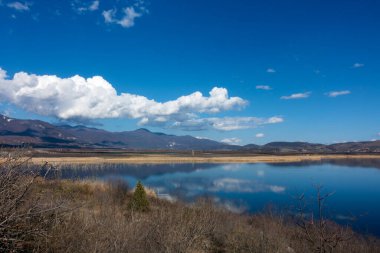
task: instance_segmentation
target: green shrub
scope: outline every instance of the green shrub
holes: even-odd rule
[[[136,185],[134,193],[130,202],[129,203],[128,207],[132,210],[139,211],[148,211],[149,209],[149,201],[148,201],[144,187],[140,181],[138,181],[137,185]]]

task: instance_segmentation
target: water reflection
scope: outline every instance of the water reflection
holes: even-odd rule
[[[206,169],[214,167],[212,164],[203,164],[199,167],[193,164],[65,164],[59,166],[60,173],[62,178],[66,179],[70,179],[99,178],[106,177],[110,175],[119,176],[128,175],[134,177],[138,179],[143,180],[149,177],[157,175],[162,175],[175,172],[187,172],[189,173],[198,169]]]
[[[172,201],[179,200],[191,202],[200,197],[209,197],[216,203],[234,212],[255,212],[261,210],[267,205],[271,203],[282,209],[290,209],[294,202],[292,197],[304,193],[310,200],[315,194],[315,190],[312,186],[316,184],[323,184],[325,191],[336,192],[328,202],[328,213],[337,221],[343,223],[353,223],[358,229],[380,235],[380,204],[378,200],[380,196],[380,160],[372,159],[361,160],[357,159],[350,160],[326,160],[313,162],[263,164],[169,164],[145,165],[111,164],[87,165],[66,165],[61,168],[61,178],[89,178],[101,180],[108,180],[116,178],[125,180],[132,186],[136,184],[137,180],[142,180],[145,185],[155,190],[161,197]]]
[[[312,160],[306,161],[295,162],[273,163],[267,163],[273,166],[284,167],[292,166],[295,167],[301,167],[317,165],[326,164],[332,164],[340,166],[355,167],[365,167],[376,168],[380,169],[380,163],[379,159],[375,158],[371,159],[372,158],[366,159],[357,159],[352,158],[348,159],[324,159],[313,161]]]

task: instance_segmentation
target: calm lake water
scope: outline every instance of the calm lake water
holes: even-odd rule
[[[284,212],[294,213],[297,202],[295,197],[305,193],[305,198],[310,208],[315,201],[316,193],[315,185],[322,185],[325,193],[335,192],[326,202],[326,213],[328,217],[342,224],[350,224],[357,230],[374,234],[380,236],[380,160],[335,160],[316,162],[269,164],[170,164],[144,165],[117,164],[105,165],[84,165],[73,170],[68,166],[62,168],[62,178],[87,178],[103,180],[121,179],[127,181],[130,186],[134,186],[139,179],[144,185],[155,190],[163,198],[191,202],[201,197],[210,197],[218,204],[234,212],[245,212],[252,213],[263,210],[271,205]]]

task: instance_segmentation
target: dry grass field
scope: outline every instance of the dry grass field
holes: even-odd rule
[[[32,162],[37,163],[42,163],[47,162],[55,164],[56,163],[87,163],[91,164],[104,163],[121,163],[142,164],[185,163],[276,163],[289,162],[312,161],[319,161],[323,159],[380,159],[380,155],[283,155],[279,156],[275,155],[262,155],[242,156],[236,155],[232,156],[227,154],[226,155],[194,156],[185,156],[161,154],[148,154],[144,155],[113,156],[102,155],[104,156],[88,156],[84,157],[72,156],[73,157],[67,156],[63,157],[59,156],[53,157],[55,156],[40,157],[32,158]]]

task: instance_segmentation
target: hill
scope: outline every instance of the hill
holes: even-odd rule
[[[137,150],[184,150],[231,151],[247,153],[274,154],[306,154],[311,153],[316,154],[339,153],[380,153],[380,140],[375,141],[355,142],[339,143],[328,145],[304,142],[273,142],[262,145],[250,144],[243,146],[232,145],[208,139],[201,139],[189,135],[181,136],[172,135],[156,132],[152,132],[146,129],[142,128],[133,131],[113,132],[100,129],[83,126],[55,125],[39,120],[26,120],[16,119],[0,115],[0,145],[5,146],[17,146],[26,145],[39,148],[103,148]]]

